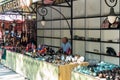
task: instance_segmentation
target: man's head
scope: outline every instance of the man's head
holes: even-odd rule
[[[68,42],[68,38],[67,37],[63,37],[62,40],[63,43],[67,43]]]

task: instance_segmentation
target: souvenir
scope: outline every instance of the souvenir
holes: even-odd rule
[[[119,23],[120,25],[118,17],[115,22],[112,24],[111,24],[110,28],[119,28]]]
[[[63,61],[65,60],[65,56],[63,54],[61,57],[62,62]]]
[[[101,28],[109,28],[110,24],[107,18],[103,21]]]
[[[77,63],[80,63],[84,61],[84,57],[82,55],[81,57],[77,59]]]
[[[98,76],[100,78],[106,78],[106,80],[111,79],[109,80],[114,80],[120,78],[120,66],[114,65],[116,64],[106,63],[102,61],[102,62],[99,63],[95,65],[90,65],[86,67],[87,66],[83,67],[85,66],[80,67],[82,66],[77,66],[74,70],[74,71],[86,74],[96,77]]]
[[[107,49],[106,53],[111,56],[117,56],[116,52],[115,51],[112,47],[107,47]]]
[[[75,58],[72,58],[72,62],[75,62]]]

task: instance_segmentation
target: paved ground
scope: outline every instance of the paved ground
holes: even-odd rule
[[[0,80],[28,80],[26,79],[22,76],[21,75],[16,73],[13,71],[8,69],[2,65],[0,63]]]

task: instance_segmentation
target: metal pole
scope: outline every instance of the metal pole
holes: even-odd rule
[[[70,31],[71,39],[71,54],[73,54],[73,0],[71,0],[71,27]]]
[[[36,30],[35,28],[36,33],[34,33],[36,36],[36,47],[38,45],[37,41],[37,25],[38,21],[37,23],[38,18],[37,13],[37,2],[35,6],[36,6],[36,26],[35,24],[36,28]]]

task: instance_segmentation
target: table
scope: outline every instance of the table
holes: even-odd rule
[[[85,74],[73,71],[71,73],[71,80],[107,80],[105,78],[101,78],[95,77]]]
[[[72,64],[60,65],[58,66],[51,63],[49,63],[45,61],[40,61],[25,55],[19,53],[13,52],[7,50],[6,53],[6,59],[4,60],[2,60],[2,64],[3,64],[11,69],[24,76],[30,79],[31,80],[71,80],[71,73],[72,69],[78,65],[79,64]]]
[[[60,65],[59,68],[60,73],[59,71],[60,74],[59,77],[59,80],[71,80],[71,71],[72,71],[74,67],[78,66],[78,64],[68,64],[66,65]]]

